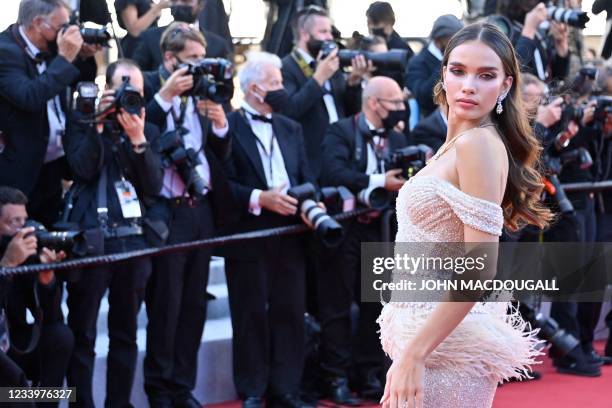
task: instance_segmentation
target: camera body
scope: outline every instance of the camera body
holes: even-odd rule
[[[78,82],[75,93],[73,97],[73,109],[83,115],[86,121],[93,119],[93,123],[98,123],[95,119],[98,104],[100,100],[98,96],[99,91],[97,85],[92,82]],[[125,76],[119,88],[115,90],[115,103],[108,110],[114,108],[115,113],[122,109],[131,114],[140,115],[141,111],[144,106],[144,100],[139,91],[131,85],[129,76]],[[115,114],[108,114],[107,118],[116,124],[116,119]]]
[[[408,179],[413,176],[425,166],[427,162],[433,155],[433,150],[428,146],[420,143],[419,145],[407,146],[393,152],[386,165],[386,169],[401,169],[402,171],[401,175],[406,179]]]
[[[360,50],[340,49],[337,54],[340,62],[340,68],[350,67],[353,59],[359,55],[363,55],[367,60],[371,61],[374,67],[379,71],[404,72],[408,61],[408,54],[407,50],[397,49],[392,49],[386,52],[377,53],[373,52]],[[327,58],[333,51],[339,48],[337,43],[333,41],[324,41],[320,50],[321,59]]]
[[[93,28],[89,28],[84,26],[80,21],[80,16],[78,10],[75,10],[71,15],[69,22],[63,25],[63,30],[66,30],[69,26],[74,25],[78,26],[82,37],[85,44],[94,45],[101,45],[107,47],[109,46],[109,43],[112,37],[105,27]]]
[[[230,101],[233,96],[234,90],[232,78],[233,79],[234,68],[232,63],[226,59],[218,58],[206,58],[196,63],[187,63],[179,65],[179,68],[187,67],[187,75],[192,75],[194,80],[192,89],[187,92],[187,95],[210,100],[216,103],[222,104]]]
[[[201,163],[196,151],[192,148],[185,148],[183,138],[188,132],[183,126],[177,129],[165,132],[159,139],[157,147],[159,152],[162,156],[163,164],[166,168],[174,165],[178,173],[187,188],[187,190],[192,197],[201,197],[204,191],[207,187],[206,183],[195,169]]]
[[[344,236],[344,232],[342,226],[335,220],[328,215],[326,211],[318,206],[317,201],[318,199],[316,189],[312,183],[304,183],[304,184],[292,187],[287,192],[288,195],[294,198],[298,201],[298,207],[300,211],[312,224],[318,236],[326,247],[332,248],[338,246],[341,242]]]

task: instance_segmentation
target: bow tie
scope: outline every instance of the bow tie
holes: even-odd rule
[[[272,124],[272,118],[269,118],[265,116],[257,114],[253,114],[249,112],[249,117],[250,115],[251,120],[264,122],[265,123]]]
[[[37,64],[38,64],[49,61],[51,58],[52,60],[52,54],[49,52],[41,52],[37,53],[34,59]]]
[[[377,137],[386,138],[387,136],[387,131],[384,129],[370,129],[370,131],[369,136],[373,138],[374,137],[379,136]]]

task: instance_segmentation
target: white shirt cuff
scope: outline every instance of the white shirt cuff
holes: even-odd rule
[[[249,205],[249,212],[254,215],[259,216],[261,213],[261,207],[259,204],[259,199],[262,192],[262,190],[257,189],[253,189],[250,196]]]
[[[221,138],[225,138],[229,130],[229,125],[226,119],[226,123],[224,127],[219,129],[214,126],[214,123],[212,126],[213,133],[218,137]]]
[[[161,97],[159,93],[154,94],[154,98],[155,100],[162,109],[164,112],[168,112],[172,107],[172,103],[171,102],[167,102]]]
[[[374,174],[369,176],[369,182],[368,187],[384,187],[385,183],[385,174]]]

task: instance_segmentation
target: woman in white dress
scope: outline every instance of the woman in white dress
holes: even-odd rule
[[[425,168],[407,182],[400,191],[397,202],[398,233],[395,242],[459,242],[468,247],[477,243],[497,243],[504,225],[513,231],[527,223],[544,227],[552,216],[540,203],[541,177],[536,168],[541,146],[533,134],[520,94],[520,70],[514,50],[506,36],[492,24],[467,25],[450,40],[443,56],[441,81],[434,90],[434,98],[447,109],[448,129],[446,141]],[[526,376],[537,355],[538,340],[514,308],[508,313],[509,303],[443,302],[392,302],[384,306],[379,320],[383,348],[394,362],[388,372],[382,403],[384,408],[478,408],[491,406],[497,385],[502,380],[516,376]]]

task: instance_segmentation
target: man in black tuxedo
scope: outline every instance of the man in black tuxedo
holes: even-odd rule
[[[284,85],[292,100],[283,113],[298,121],[303,127],[305,137],[306,153],[315,178],[319,176],[321,168],[321,144],[328,125],[359,110],[358,104],[362,78],[369,71],[364,57],[357,58],[353,63],[353,70],[347,80],[340,69],[336,50],[325,58],[320,58],[320,52],[323,41],[333,41],[331,20],[325,10],[316,6],[311,6],[298,13],[295,30],[296,45],[292,52],[281,60],[283,64],[282,72]]]
[[[148,29],[141,34],[139,43],[133,54],[133,59],[138,62],[143,71],[148,71],[155,70],[162,62],[162,51],[160,47],[160,43],[163,33],[169,26],[163,27],[153,27]],[[212,32],[199,27],[206,41],[206,55],[210,58],[218,58],[231,59],[233,52],[232,46],[222,37]],[[202,1],[194,0],[177,0],[171,9],[172,14],[174,18],[174,22],[182,22],[186,24],[195,24],[202,5]]]
[[[0,127],[3,133],[0,139],[0,184],[18,188],[29,197],[29,213],[35,219],[47,225],[52,224],[60,215],[62,190],[61,179],[68,177],[62,142],[62,137],[66,127],[66,95],[68,86],[79,77],[79,71],[73,64],[81,51],[83,40],[77,26],[71,26],[63,31],[62,26],[69,21],[70,11],[62,0],[22,0],[20,4],[18,22],[0,34]]]
[[[427,117],[437,108],[433,100],[433,90],[435,85],[440,79],[440,75],[441,63],[445,49],[451,37],[463,27],[463,23],[458,18],[450,14],[439,16],[435,21],[430,36],[431,42],[409,61],[406,77],[406,83],[409,89],[415,97],[419,106],[421,117]]]
[[[228,247],[224,253],[233,329],[234,382],[244,407],[255,408],[264,406],[263,397],[267,394],[267,407],[307,407],[298,394],[304,359],[305,253],[302,236],[274,237]],[[241,109],[230,114],[228,119],[235,136],[231,157],[226,166],[233,192],[239,204],[241,219],[230,232],[242,232],[288,225],[297,223],[298,200],[286,194],[288,189],[308,182],[314,183],[306,158],[301,126],[296,122],[276,113],[285,104],[288,97],[282,85],[281,62],[277,56],[269,53],[252,54],[240,74],[240,83],[245,96]]]
[[[160,154],[149,146],[159,137],[159,129],[144,122],[144,105],[139,115],[116,108],[115,91],[124,86],[124,78],[129,78],[129,85],[142,94],[144,86],[142,73],[134,62],[120,59],[107,67],[107,89],[100,103],[101,117],[112,123],[94,125],[84,122],[78,111],[73,114],[65,137],[66,156],[75,180],[71,190],[72,208],[66,219],[84,230],[98,228],[104,237],[104,255],[147,248],[144,232],[145,199],[156,195],[161,188],[163,175]],[[75,345],[68,372],[68,385],[76,387],[77,404],[82,407],[94,407],[92,385],[95,355],[96,324],[101,300],[108,289],[110,306],[108,317],[109,348],[107,361],[106,406],[129,406],[138,351],[136,341],[138,312],[144,299],[146,284],[151,272],[151,260],[146,257],[114,264],[85,269],[67,284],[68,323],[75,336]],[[112,114],[116,119],[108,119]]]
[[[4,332],[8,323],[11,349],[0,348],[0,385],[27,386],[26,378],[31,381],[32,386],[47,387],[62,387],[74,341],[72,333],[64,322],[61,310],[61,283],[56,279],[53,270],[33,274],[0,278],[0,332]],[[57,253],[46,248],[39,249],[36,237],[32,234],[34,227],[25,227],[28,216],[26,208],[27,198],[22,192],[12,187],[0,186],[0,267],[15,267],[24,264],[35,256],[39,258],[40,263],[48,263],[60,260],[66,256],[63,252]],[[30,324],[26,319],[26,309],[36,318],[34,324]]]
[[[415,144],[424,144],[432,148],[434,152],[438,150],[446,141],[447,129],[447,120],[445,115],[441,108],[438,108],[427,117],[419,121],[412,131],[411,136]]]
[[[380,213],[357,218],[345,224],[346,238],[326,267],[317,275],[317,290],[319,317],[321,325],[321,348],[320,357],[327,397],[339,404],[352,405],[358,403],[350,394],[348,382],[352,368],[356,389],[362,397],[378,399],[382,396],[383,354],[377,332],[376,320],[382,307],[377,303],[361,303],[355,289],[359,285],[361,250],[361,242],[379,242],[383,240]],[[358,115],[341,120],[329,127],[323,145],[323,170],[320,183],[325,186],[347,186],[356,196],[365,189],[383,188],[391,192],[397,192],[406,181],[401,175],[401,169],[386,169],[386,162],[394,151],[408,145],[405,134],[392,130],[405,115],[405,101],[403,92],[395,81],[387,77],[373,77],[363,91],[362,111]],[[356,301],[360,308],[359,324],[353,343],[351,333],[351,303]]]
[[[215,226],[232,216],[232,195],[221,164],[230,152],[231,133],[222,106],[209,100],[201,100],[193,96],[185,96],[194,84],[193,77],[186,74],[186,68],[176,69],[180,62],[196,62],[206,56],[205,39],[198,30],[180,23],[173,23],[162,36],[163,63],[158,69],[145,75],[146,116],[148,121],[158,126],[163,131],[160,143],[166,146],[162,152],[165,169],[163,186],[149,212],[152,218],[166,222],[169,229],[168,244],[172,244],[208,238],[214,235]],[[144,364],[145,389],[152,407],[202,407],[191,393],[196,379],[198,351],[206,317],[206,291],[211,253],[210,248],[187,252],[174,253],[155,258],[153,273],[147,289],[146,303],[149,320],[147,330],[147,352]],[[177,149],[192,150],[191,165],[173,163],[169,155]],[[177,139],[182,147],[176,147]]]

